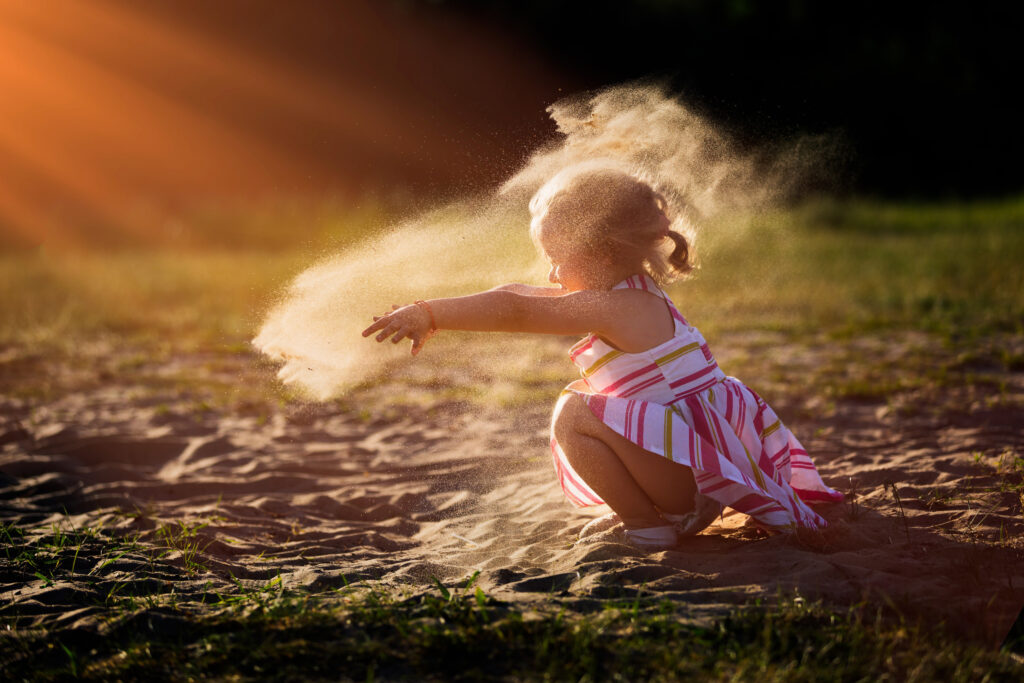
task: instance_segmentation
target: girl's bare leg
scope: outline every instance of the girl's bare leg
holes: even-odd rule
[[[574,394],[569,396],[556,416],[554,426],[555,436],[574,469],[586,482],[620,517],[628,528],[641,528],[665,525],[658,510],[672,514],[681,514],[693,510],[696,486],[691,469],[657,454],[642,449],[604,424],[594,416],[581,396]]]

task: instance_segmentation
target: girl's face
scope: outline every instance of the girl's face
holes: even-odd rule
[[[549,281],[569,291],[577,291],[588,289],[586,275],[586,266],[575,258],[555,260],[549,253],[548,258],[551,266],[548,276]]]
[[[558,239],[557,234],[542,223],[538,237],[544,255],[551,265],[548,277],[549,281],[569,291],[579,291],[587,289],[599,289],[605,286],[605,268],[601,267],[600,259],[575,245],[569,244],[563,239]]]

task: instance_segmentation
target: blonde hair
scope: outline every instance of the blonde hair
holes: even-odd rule
[[[666,198],[638,174],[630,172],[611,161],[591,161],[577,164],[562,170],[546,182],[532,197],[529,204],[531,216],[530,235],[538,245],[541,222],[545,223],[545,231],[554,230],[560,238],[577,243],[592,253],[603,253],[613,258],[637,258],[650,276],[663,285],[680,278],[692,270],[690,242],[681,231],[689,228],[679,216],[673,222]]]

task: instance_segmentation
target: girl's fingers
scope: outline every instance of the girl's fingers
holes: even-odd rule
[[[374,332],[383,328],[391,322],[390,318],[383,316],[378,317],[374,316],[374,322],[364,330],[363,329],[362,336],[367,337]]]
[[[433,332],[427,332],[427,333],[417,337],[412,337],[413,343],[411,351],[412,355],[417,355],[422,349],[428,340],[433,336]]]
[[[376,336],[376,341],[380,342],[387,338],[396,332],[400,329],[397,324],[392,321]]]
[[[400,316],[394,316],[393,313],[403,307],[396,305],[392,305],[392,311],[379,316],[372,316],[374,322],[362,331],[362,336],[367,337],[375,332],[379,332],[375,339],[379,343],[390,337],[392,342],[396,344],[407,338],[414,342],[414,353],[417,353],[425,341],[425,337],[418,339],[412,335],[414,329],[397,320]]]

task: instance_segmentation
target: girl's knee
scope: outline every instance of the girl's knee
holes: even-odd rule
[[[588,419],[594,419],[585,400],[580,394],[571,393],[558,403],[553,422],[553,430],[555,438],[561,443],[572,439],[581,434]]]

